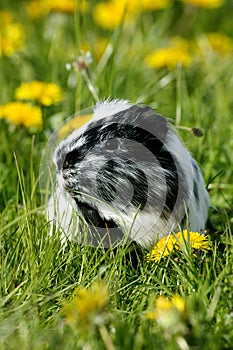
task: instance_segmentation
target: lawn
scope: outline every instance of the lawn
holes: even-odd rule
[[[77,349],[90,350],[157,349],[186,350],[190,349],[213,350],[232,349],[233,345],[233,124],[232,118],[233,108],[233,49],[232,0],[179,0],[138,1],[114,0],[102,1],[66,0],[62,1],[44,0],[2,0],[0,6],[0,192],[0,308],[0,349]],[[136,263],[126,243],[114,249],[97,249],[71,241],[62,247],[60,240],[60,232],[56,229],[50,236],[50,226],[45,213],[47,193],[43,181],[45,168],[53,169],[51,151],[56,141],[56,130],[74,115],[76,128],[83,124],[85,111],[98,101],[109,97],[126,99],[133,103],[144,103],[171,120],[185,144],[200,166],[210,195],[211,206],[205,235],[209,249],[196,249],[187,244],[155,261],[148,260],[148,251],[141,250]],[[193,128],[200,128],[204,136],[194,136]],[[52,138],[53,144],[47,144]]]

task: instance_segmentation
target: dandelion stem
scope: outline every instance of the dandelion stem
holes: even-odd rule
[[[182,107],[182,89],[181,64],[178,64],[177,67],[177,71],[176,88],[176,117],[175,121],[176,125],[180,125],[181,121]]]
[[[195,136],[199,137],[203,136],[202,130],[199,128],[194,127],[192,128],[180,125],[176,125],[175,128],[177,129],[189,131],[191,133]]]
[[[116,350],[111,338],[110,337],[108,332],[105,326],[104,325],[100,325],[99,327],[99,331],[102,339],[107,350]]]
[[[87,84],[89,90],[96,101],[99,101],[99,98],[97,92],[95,88],[91,82],[86,70],[82,70],[82,73],[83,77]]]

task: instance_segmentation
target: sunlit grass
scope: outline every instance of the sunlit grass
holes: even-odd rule
[[[118,15],[108,26],[101,24],[101,16],[96,21],[96,8],[101,9],[100,1],[1,1],[0,24],[0,151],[0,209],[0,349],[141,349],[231,349],[233,341],[232,293],[233,213],[233,179],[232,67],[233,63],[231,1],[158,1],[159,9],[155,9],[151,1],[137,1],[127,11],[126,1],[109,1],[103,16],[113,4],[118,10]],[[69,242],[65,247],[61,245],[58,231],[49,236],[50,228],[45,215],[40,190],[40,162],[49,135],[69,117],[82,109],[93,106],[97,99],[103,99],[109,96],[147,104],[169,118],[178,128],[180,136],[199,163],[208,186],[213,207],[210,211],[210,221],[207,226],[208,250],[202,251],[180,245],[176,252],[151,262],[146,258],[148,251],[134,251],[127,243],[113,250],[98,249]],[[176,42],[184,43],[191,58],[188,65],[182,65],[182,57],[171,57],[165,65],[155,66],[146,64],[146,57]],[[7,116],[3,106],[19,103],[18,98],[31,107],[41,110],[40,128],[33,125],[33,114],[20,113],[19,104],[12,117]],[[30,84],[35,81],[56,86],[55,96],[43,91],[43,99],[50,102],[44,104],[37,84],[36,95]],[[12,22],[20,26],[21,39],[15,45],[16,32],[7,31],[9,47],[6,51],[6,31]],[[202,129],[203,137],[196,137],[187,130],[194,127]],[[26,97],[19,94],[19,86],[28,88]],[[74,119],[66,127],[80,125],[81,121]],[[82,298],[88,307],[81,309]],[[88,320],[88,328],[83,321],[82,316]],[[62,132],[67,133],[68,129],[63,127]]]

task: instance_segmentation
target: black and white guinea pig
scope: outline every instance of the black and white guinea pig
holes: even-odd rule
[[[167,119],[156,113],[151,108],[138,104],[133,105],[124,100],[107,100],[96,105],[94,109],[93,118],[81,128],[76,130],[58,145],[55,151],[53,159],[56,167],[57,179],[57,184],[53,195],[50,199],[48,207],[48,217],[62,231],[62,240],[68,238],[94,245],[103,244],[106,248],[123,240],[136,242],[143,247],[148,248],[159,239],[173,231],[178,231],[180,227],[199,232],[204,231],[209,207],[209,197],[205,187],[202,175],[195,161],[183,145],[174,129]]]

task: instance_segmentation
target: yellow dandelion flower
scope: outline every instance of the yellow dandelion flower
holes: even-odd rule
[[[161,296],[155,299],[155,301],[154,310],[148,311],[146,315],[147,319],[159,321],[168,315],[171,316],[171,313],[175,313],[174,312],[179,314],[183,317],[185,317],[186,309],[186,303],[184,299],[178,295],[174,295],[171,300],[165,296]]]
[[[220,55],[224,55],[233,52],[233,39],[222,33],[212,32],[207,34],[207,38],[209,43],[213,50],[220,54]]]
[[[191,55],[189,49],[189,45],[187,41],[181,38],[175,37],[170,42],[168,46],[156,50],[148,54],[145,58],[145,62],[148,66],[156,68],[165,68],[163,67],[172,68],[176,68],[177,65],[180,64],[185,67],[190,65],[192,60]]]
[[[60,102],[63,98],[63,94],[61,88],[56,84],[52,83],[48,83],[35,80],[31,82],[27,83],[22,83],[15,91],[15,98],[19,100],[35,100],[41,104],[45,106],[50,106],[53,104]]]
[[[102,27],[108,29],[113,29],[117,27],[123,20],[126,21],[132,18],[135,13],[137,9],[137,2],[133,2],[128,0],[110,0],[112,1],[102,2],[98,2],[94,8],[93,15],[95,22]]]
[[[84,115],[81,115],[73,118],[62,126],[59,130],[58,133],[59,139],[61,140],[65,138],[75,130],[79,128],[86,123],[92,118],[92,114],[88,114]]]
[[[177,309],[180,313],[184,314],[186,310],[186,303],[184,299],[178,295],[177,294],[173,296],[172,301],[173,307]]]
[[[175,249],[176,241],[174,236],[172,235],[168,235],[159,240],[157,243],[153,248],[151,252],[146,255],[147,259],[152,260],[156,262],[160,260],[163,257],[169,256],[174,250]]]
[[[168,47],[169,48],[162,48],[155,51],[148,55],[145,59],[146,64],[149,66],[156,68],[161,68],[165,67],[170,68],[174,68],[179,64],[180,64],[185,67],[190,65],[191,61],[191,57],[189,53],[185,50],[184,49]]]
[[[182,2],[199,7],[208,8],[216,8],[222,6],[224,2],[224,0],[181,0]]]
[[[56,84],[52,83],[48,83],[41,89],[41,93],[39,97],[38,98],[38,102],[39,102],[43,105],[47,106],[51,106],[51,105],[62,101],[63,97],[63,94],[61,88]]]
[[[0,57],[4,55],[10,57],[17,51],[21,50],[23,48],[25,39],[25,35],[23,27],[21,24],[12,22],[12,17],[9,13],[5,12],[1,12],[0,15],[0,21],[3,20],[0,23]]]
[[[170,39],[169,46],[172,47],[178,48],[189,51],[191,48],[191,46],[190,41],[187,40],[179,36],[175,36]]]
[[[45,0],[50,11],[51,12],[57,12],[70,13],[74,13],[77,9],[77,1],[75,0]]]
[[[203,251],[211,249],[210,246],[207,236],[198,232],[189,232],[188,230],[184,230],[181,232],[179,232],[175,234],[175,239],[176,237],[177,242],[176,246],[182,247],[189,245],[191,246],[191,248],[199,250],[203,250]]]
[[[7,11],[0,11],[0,28],[4,28],[5,27],[13,22],[13,17],[11,13]]]
[[[22,83],[21,84],[15,91],[15,98],[19,100],[36,100],[40,94],[41,89],[43,85],[42,86],[42,82],[38,81],[33,81],[29,83],[26,82]]]
[[[188,232],[188,230],[182,230],[184,231],[173,234],[175,235],[171,234],[160,239],[152,249],[151,252],[146,255],[147,259],[155,262],[159,261],[163,257],[171,255],[174,251],[185,249],[187,245],[194,249],[201,250],[205,251],[211,249],[210,244],[206,235],[195,232]]]
[[[31,1],[27,2],[26,7],[28,16],[32,19],[35,20],[48,14],[49,12],[49,10],[47,2],[43,0],[33,0],[35,1]]]
[[[73,325],[71,326],[76,326],[80,323],[87,325],[95,322],[95,317],[100,316],[105,310],[107,306],[109,297],[107,288],[105,284],[101,282],[97,282],[92,284],[90,288],[78,288],[74,294],[74,297],[72,301],[64,304],[62,312],[68,324]]]
[[[155,299],[155,308],[158,314],[159,315],[165,311],[170,310],[173,306],[172,300],[168,299],[169,298],[165,296],[161,296]]]
[[[111,1],[99,2],[95,7],[93,13],[93,17],[97,24],[104,28],[109,29],[113,29],[117,27],[123,20],[128,21],[133,18],[139,13],[144,10],[158,10],[166,8],[171,4],[171,0],[156,0],[158,1],[150,0],[136,0],[132,1],[128,0],[109,0]]]
[[[138,0],[139,6],[144,10],[157,10],[164,9],[170,6],[171,4],[171,0],[156,0],[158,1],[150,0]]]
[[[12,123],[26,126],[27,127],[40,127],[42,124],[42,113],[40,108],[35,106],[33,106],[27,103],[17,102],[10,102],[0,107],[0,113],[1,117],[10,120]]]
[[[67,14],[71,14],[77,11],[77,10],[81,12],[86,12],[88,8],[88,2],[86,1],[82,1],[78,2],[75,0],[34,0],[27,3],[27,12],[28,14],[31,19],[37,19],[43,16],[47,15],[52,12],[58,12]]]
[[[162,313],[175,308],[177,310],[182,313],[185,311],[186,305],[186,304],[183,298],[182,299],[179,295],[175,295],[171,298],[173,299],[169,299],[165,296],[162,296],[158,298],[156,298],[155,303],[155,308],[158,315],[162,314]]]

